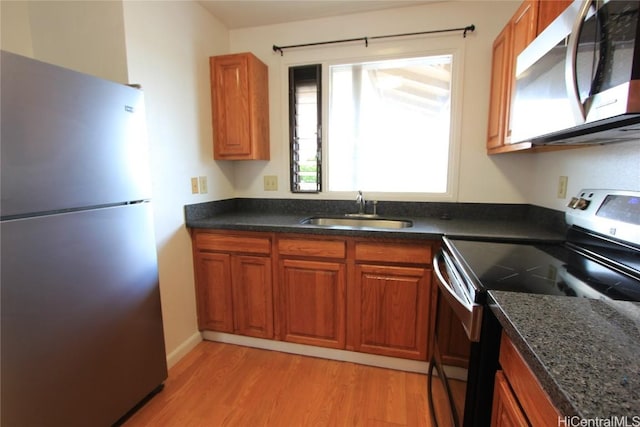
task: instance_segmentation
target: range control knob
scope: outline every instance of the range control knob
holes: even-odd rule
[[[575,209],[579,200],[580,199],[576,197],[572,197],[568,204],[567,203],[567,207],[574,209]]]
[[[590,203],[590,201],[586,199],[582,198],[580,198],[577,202],[575,208],[578,209],[582,210],[586,210]]]

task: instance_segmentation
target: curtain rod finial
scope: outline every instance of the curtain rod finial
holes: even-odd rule
[[[467,34],[467,32],[471,32],[475,31],[475,25],[473,24],[464,28],[463,37],[466,38]]]

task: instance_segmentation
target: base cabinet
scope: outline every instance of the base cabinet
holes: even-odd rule
[[[295,343],[423,361],[427,358],[433,298],[431,259],[435,244],[430,241],[385,240],[334,236],[313,236],[283,233],[194,230],[192,234],[196,279],[199,329],[285,341]]]
[[[344,263],[285,259],[280,262],[280,288],[282,305],[281,318],[281,336],[284,341],[341,349],[345,349],[346,337],[345,317],[346,313],[346,269]]]
[[[356,241],[354,251],[354,279],[351,291],[349,307],[353,315],[351,336],[354,350],[381,355],[420,360],[427,360],[431,299],[431,264],[433,248],[429,242],[408,243],[396,241]]]
[[[202,252],[195,255],[197,290],[197,297],[198,325],[200,330],[211,330],[230,333],[234,332],[232,287],[231,282],[231,256],[227,254]]]
[[[238,334],[262,338],[273,338],[274,333],[273,327],[272,279],[271,258],[263,256],[232,256],[232,276],[234,324],[234,331]]]
[[[492,411],[492,427],[523,426],[544,427],[558,424],[558,420],[563,419],[560,413],[556,408],[523,358],[510,340],[503,332],[500,345],[499,361],[501,369],[496,373],[494,391],[494,399]]]
[[[526,427],[529,425],[527,419],[520,406],[517,399],[512,390],[503,372],[498,370],[495,377],[491,427],[512,427],[519,426]]]
[[[356,271],[354,311],[356,328],[354,337],[356,351],[420,360],[426,360],[427,353],[428,315],[430,284],[430,271],[424,268],[412,267],[370,265],[356,265]]]
[[[199,329],[231,333],[269,339],[274,337],[273,322],[273,307],[271,253],[271,239],[253,234],[233,234],[196,231],[194,235],[194,253],[196,280],[196,293]]]

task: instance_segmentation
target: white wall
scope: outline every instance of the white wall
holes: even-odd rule
[[[527,198],[530,203],[559,210],[563,210],[571,196],[576,195],[581,189],[590,188],[622,189],[640,191],[640,140],[623,143],[600,146],[582,147],[570,150],[544,153],[534,155],[534,177],[535,181],[531,183],[531,191]],[[567,199],[556,199],[558,180],[560,175],[568,177]]]
[[[2,1],[2,49],[38,59],[42,61],[54,64],[121,83],[127,83],[127,70],[122,3],[117,1],[93,1],[89,2],[67,1]]]
[[[251,197],[294,197],[288,191],[288,140],[286,93],[286,68],[293,63],[305,63],[337,57],[350,58],[365,58],[371,55],[391,55],[401,53],[426,51],[447,46],[459,48],[462,53],[463,69],[459,164],[457,201],[524,202],[532,171],[531,160],[518,154],[507,161],[487,157],[485,146],[491,61],[491,48],[493,40],[518,6],[518,2],[457,1],[368,13],[236,30],[231,31],[231,52],[252,51],[270,67],[271,162],[243,163],[236,166],[235,186],[237,195]],[[287,45],[319,41],[464,27],[471,24],[476,25],[476,31],[463,38],[461,32],[443,35],[396,38],[370,42],[369,47],[356,43],[288,50],[282,55],[272,52],[272,44]],[[261,179],[264,174],[279,175],[279,192],[263,192]],[[354,195],[346,194],[335,196],[348,198]],[[505,179],[505,174],[514,173],[509,179]],[[319,198],[326,198],[327,194],[319,194]],[[388,149],[393,149],[392,140]]]
[[[464,50],[464,73],[459,184],[459,200],[467,202],[527,202],[562,210],[566,201],[554,198],[558,175],[569,175],[569,196],[585,185],[640,189],[640,148],[636,142],[540,154],[513,154],[488,157],[485,153],[485,143],[492,41],[519,4],[515,1],[460,1],[319,20],[230,31],[194,1],[63,2],[13,2],[3,0],[0,4],[3,49],[118,81],[142,84],[145,93],[152,164],[156,232],[167,351],[173,364],[199,337],[196,324],[190,239],[184,226],[183,205],[233,197],[292,197],[288,190],[288,145],[282,95],[283,71],[287,62],[296,58],[312,57],[323,50],[288,51],[283,58],[270,50],[273,43],[282,45],[355,36],[387,34],[464,26],[474,23],[478,29],[466,39],[456,38]],[[237,162],[212,161],[210,114],[210,92],[207,56],[248,50],[252,51],[270,66],[271,161]],[[189,177],[208,176],[209,194],[190,195]],[[280,192],[262,192],[262,177],[265,173],[279,176]],[[351,55],[362,47],[336,47],[334,52]],[[406,41],[414,46],[441,38],[416,39]],[[379,45],[377,49],[399,49],[396,42]],[[60,46],[52,41],[58,37],[65,42]]]
[[[477,29],[464,40],[464,73],[460,155],[459,159],[458,202],[475,202],[529,203],[562,210],[568,200],[555,198],[559,175],[569,176],[568,198],[584,186],[640,189],[640,146],[636,142],[598,147],[586,147],[573,150],[548,153],[522,153],[487,156],[485,148],[491,61],[491,44],[521,2],[517,1],[460,1],[439,3],[380,12],[355,14],[339,17],[235,30],[231,31],[231,52],[252,51],[270,67],[271,161],[239,163],[236,167],[235,185],[236,195],[246,197],[297,197],[288,192],[288,135],[285,100],[283,100],[286,68],[292,62],[304,63],[332,56],[362,56],[413,48],[418,42],[429,48],[442,42],[441,37],[403,38],[383,43],[371,43],[370,47],[343,45],[287,50],[283,57],[271,50],[272,44],[285,45],[346,38],[423,31],[475,24]],[[266,192],[262,190],[262,178],[264,174],[277,175],[279,179],[279,192]],[[322,193],[319,198],[328,197]]]
[[[13,2],[1,1],[2,49],[116,81],[141,84],[145,93],[149,145],[151,152],[155,228],[159,263],[160,285],[167,352],[170,366],[202,338],[197,331],[191,241],[184,224],[183,205],[233,197],[233,163],[212,161],[212,140],[208,57],[228,52],[228,30],[197,3],[188,1],[66,2]],[[192,195],[190,191],[191,176],[207,176],[209,194]]]
[[[151,147],[153,190],[161,292],[167,349],[172,363],[201,338],[197,331],[191,241],[184,223],[183,205],[188,204],[234,197],[232,163],[213,161],[208,57],[224,53],[228,51],[228,32],[224,26],[195,2],[169,1],[146,2],[126,1],[124,7],[128,68],[130,81],[141,84],[145,93],[149,142]],[[190,180],[191,176],[207,176],[209,192],[203,195],[190,195]]]

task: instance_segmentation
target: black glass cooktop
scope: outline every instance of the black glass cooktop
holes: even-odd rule
[[[499,290],[563,296],[573,296],[589,298],[609,298],[623,300],[640,301],[640,280],[589,259],[561,245],[537,245],[455,240],[449,240],[457,260],[462,262],[465,273],[479,286],[487,290]]]

